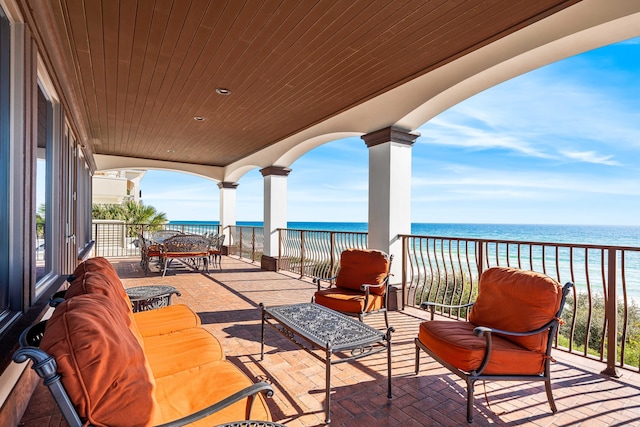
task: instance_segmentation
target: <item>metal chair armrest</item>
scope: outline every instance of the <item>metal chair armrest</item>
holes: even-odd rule
[[[442,304],[434,302],[425,301],[420,304],[420,308],[421,308],[426,310],[431,308],[431,307],[452,308],[465,308],[470,307],[474,305],[474,303],[470,303],[461,305],[452,305]]]
[[[272,386],[265,382],[259,382],[243,389],[218,402],[187,416],[155,427],[175,427],[187,425],[204,418],[229,406],[237,402],[248,398],[247,407],[245,416],[247,420],[251,419],[251,410],[253,402],[257,394],[261,392],[265,393],[268,398],[272,397],[274,393]]]
[[[320,282],[325,281],[329,282],[329,286],[323,287],[326,289],[328,289],[332,287],[334,282],[337,277],[338,276],[336,276],[328,278],[316,277],[312,279],[312,282],[317,285],[317,290],[319,291],[323,288]]]
[[[534,335],[545,331],[552,327],[554,323],[558,323],[558,320],[554,319],[541,327],[534,330],[522,332],[509,331],[492,328],[483,326],[479,326],[475,328],[473,332],[476,336],[480,337],[486,334],[490,334],[494,333],[507,336],[521,337]]]
[[[39,348],[32,346],[23,346],[16,351],[13,355],[13,361],[16,363],[23,363],[30,359],[33,362],[32,367],[36,372],[40,378],[44,379],[44,384],[48,387],[65,419],[70,427],[80,427],[84,425],[80,419],[68,395],[61,382],[61,375],[57,373],[57,364],[54,357]]]
[[[387,283],[383,283],[379,284],[362,284],[360,288],[361,290],[366,292],[373,288],[381,288],[387,285],[385,284]]]
[[[41,340],[43,336],[47,321],[44,320],[34,324],[22,331],[20,335],[18,340],[21,347],[39,347]]]

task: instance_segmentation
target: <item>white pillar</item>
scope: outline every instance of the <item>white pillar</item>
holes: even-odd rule
[[[218,186],[220,190],[220,227],[221,233],[225,235],[224,245],[228,246],[232,244],[230,231],[227,227],[236,225],[236,190],[239,184],[234,182],[219,182]]]
[[[390,127],[362,136],[369,150],[369,183],[368,244],[369,248],[381,250],[394,256],[391,273],[395,275],[391,283],[400,283],[402,279],[402,242],[398,235],[411,233],[411,174],[412,146],[419,134],[396,128]]]
[[[272,166],[260,170],[264,178],[264,245],[261,265],[263,269],[273,271],[277,270],[277,261],[279,253],[278,228],[287,228],[287,178],[292,169],[276,166]]]

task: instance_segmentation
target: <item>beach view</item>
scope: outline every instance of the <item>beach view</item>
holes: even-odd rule
[[[495,0],[489,1],[281,0],[0,0],[0,426],[51,427],[111,426],[288,427],[628,426],[640,424],[640,74],[640,0]]]

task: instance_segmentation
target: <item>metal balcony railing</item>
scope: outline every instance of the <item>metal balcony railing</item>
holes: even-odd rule
[[[403,306],[417,307],[423,301],[427,300],[450,304],[461,304],[475,300],[480,275],[485,269],[495,266],[508,266],[542,272],[563,283],[571,280],[575,285],[567,301],[563,315],[565,324],[561,326],[555,344],[559,349],[601,361],[607,365],[604,373],[617,376],[617,368],[640,371],[640,247],[634,247],[456,238],[431,236],[402,235],[402,288]],[[279,229],[279,268],[307,277],[332,277],[337,271],[340,253],[347,248],[367,248],[367,233],[287,229]],[[95,223],[93,228],[94,252],[95,256],[116,257],[140,256],[139,248],[135,244],[136,236],[150,227],[145,224],[130,225],[111,223]],[[254,261],[259,260],[263,253],[263,227],[231,226],[222,231],[229,236],[225,243],[229,254]],[[161,227],[199,234],[221,232],[218,225],[205,224],[169,225]],[[454,318],[465,318],[468,313],[463,310],[442,310],[441,315]]]
[[[92,227],[92,238],[95,242],[94,249],[94,256],[111,257],[127,257],[140,256],[140,249],[138,243],[138,235],[161,230],[173,230],[181,233],[200,234],[211,233],[216,234],[220,232],[220,225],[201,223],[190,224],[165,224],[161,225],[137,224],[127,224],[122,221],[102,221],[98,220],[93,222]]]
[[[247,226],[230,226],[225,228],[229,233],[230,239],[225,244],[228,248],[228,254],[237,256],[241,258],[247,258],[254,262],[260,260],[263,254],[264,238],[264,231],[263,227]]]
[[[340,253],[347,248],[354,248],[365,249],[367,245],[367,232],[344,232],[289,229],[279,229],[279,268],[288,271],[304,276],[315,277],[333,277],[338,270]]]
[[[606,374],[617,375],[616,366],[640,371],[640,247],[603,246],[576,244],[469,239],[405,235],[403,239],[403,286],[406,305],[415,306],[427,300],[448,304],[462,304],[475,300],[478,290],[478,280],[483,270],[495,266],[505,266],[543,272],[563,284],[569,280],[575,284],[563,312],[565,323],[560,329],[555,345],[572,352],[607,363]],[[442,315],[456,318],[467,316],[467,311],[443,310]]]

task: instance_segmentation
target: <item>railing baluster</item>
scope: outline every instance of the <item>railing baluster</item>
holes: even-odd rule
[[[609,247],[607,264],[608,270],[608,279],[607,283],[608,289],[608,298],[605,299],[606,305],[606,315],[608,327],[607,330],[607,367],[601,373],[614,377],[620,377],[619,373],[616,369],[617,331],[617,316],[616,275],[616,251]]]

